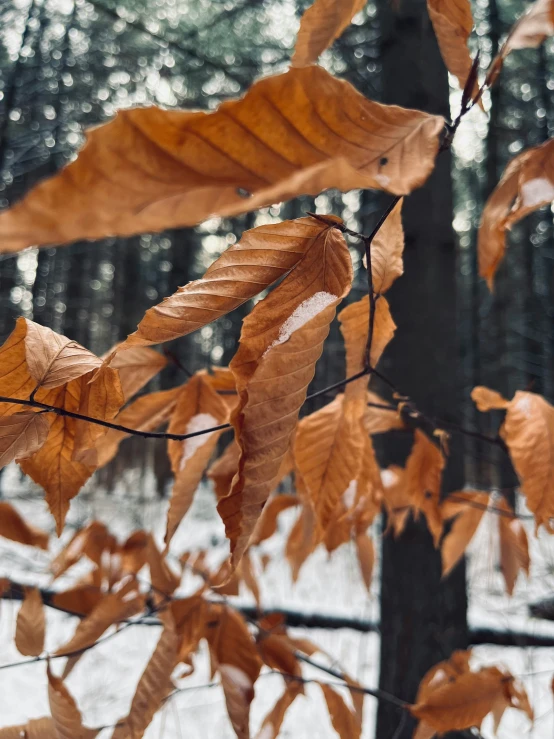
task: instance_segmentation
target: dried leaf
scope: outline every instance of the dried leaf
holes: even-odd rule
[[[328,229],[329,225],[310,217],[261,226],[245,232],[239,242],[226,250],[209,268],[202,279],[191,282],[158,305],[148,310],[140,323],[136,332],[129,337],[123,346],[144,345],[168,341],[195,331],[238,307],[287,274],[313,246],[314,242]]]
[[[442,533],[443,523],[440,508],[440,493],[442,473],[445,463],[442,453],[427,437],[423,432],[416,430],[414,435],[415,441],[410,455],[406,463],[405,478],[410,499],[414,508],[423,512],[427,520],[427,525],[437,547]]]
[[[45,617],[42,599],[40,592],[37,588],[25,588],[25,598],[19,610],[16,625],[15,643],[16,647],[20,653],[26,656],[38,656],[44,651],[45,627]]]
[[[234,476],[238,469],[240,454],[240,448],[234,439],[228,445],[221,456],[210,467],[207,473],[207,477],[212,480],[217,499],[219,500],[229,494],[232,481]]]
[[[420,682],[416,699],[417,704],[422,703],[435,691],[444,685],[455,681],[461,675],[470,671],[470,666],[471,650],[455,650],[448,659],[440,662],[429,669]]]
[[[212,113],[134,108],[119,111],[114,121],[88,131],[87,142],[77,159],[58,174],[34,188],[28,196],[0,216],[0,241],[2,252],[17,251],[31,245],[58,244],[85,238],[97,239],[110,235],[126,235],[196,224],[212,215],[231,216],[303,194],[317,194],[325,189],[385,188],[391,193],[406,194],[423,183],[432,170],[444,124],[442,117],[368,101],[346,82],[335,79],[322,68],[313,66],[258,80],[241,100],[226,102]]]
[[[445,683],[428,694],[424,701],[418,703],[410,708],[413,715],[422,720],[437,732],[444,732],[469,728],[473,726],[479,727],[486,715],[492,711],[495,704],[503,695],[503,683],[505,676],[497,667],[486,667],[477,672],[466,672],[460,675],[452,682]]]
[[[465,491],[452,493],[441,505],[441,513],[444,520],[457,516],[449,532],[442,541],[441,549],[442,563],[442,573],[443,577],[449,574],[461,558],[475,533],[489,504],[489,494],[477,491]]]
[[[364,361],[369,328],[370,305],[368,294],[361,299],[351,304],[342,310],[338,316],[340,322],[346,350],[346,374],[349,378],[364,369]],[[373,333],[370,356],[370,363],[372,367],[376,367],[384,350],[393,337],[396,327],[391,316],[388,303],[384,297],[380,297],[376,303]],[[345,394],[347,398],[363,397],[367,391],[368,375],[348,384],[345,389]]]
[[[286,557],[291,567],[292,573],[292,581],[296,582],[301,568],[306,559],[313,551],[317,545],[318,541],[315,536],[316,526],[316,521],[313,509],[310,504],[305,504],[302,508],[301,512],[290,532],[287,542],[285,552]]]
[[[390,466],[382,471],[381,476],[383,487],[383,501],[387,510],[387,516],[388,520],[387,531],[391,529],[396,537],[400,536],[405,527],[413,502],[406,476],[406,470],[397,466]]]
[[[79,585],[64,591],[58,592],[51,596],[51,601],[52,605],[75,615],[86,616],[92,612],[105,596],[98,586],[90,585]]]
[[[147,394],[132,402],[115,417],[114,422],[122,426],[139,431],[153,431],[168,421],[174,411],[178,396],[182,390],[182,386],[171,389]],[[130,435],[127,433],[110,429],[96,444],[98,467],[103,467],[116,455],[120,442]]]
[[[200,592],[188,598],[173,600],[170,605],[179,641],[178,652],[178,663],[187,660],[190,656],[198,647],[200,640],[204,637],[206,632],[207,610],[208,606]]]
[[[501,498],[497,504],[499,509],[513,516],[498,514],[499,535],[500,543],[500,565],[503,577],[505,581],[507,594],[512,595],[520,569],[528,575],[530,566],[530,560],[527,535],[522,523],[515,516],[511,507],[505,499]]]
[[[235,567],[247,547],[251,535],[265,503],[278,478],[281,463],[289,448],[296,425],[299,411],[305,399],[308,386],[314,375],[316,362],[320,356],[336,306],[349,290],[352,278],[352,267],[348,249],[341,234],[330,226],[315,242],[299,264],[268,296],[258,303],[243,323],[239,348],[230,365],[236,379],[239,403],[232,416],[236,439],[241,448],[238,470],[229,495],[219,501],[218,510],[224,522],[231,547],[232,563]]]
[[[541,145],[527,149],[511,160],[494,191],[489,197],[483,211],[478,239],[479,274],[487,280],[488,286],[492,290],[493,279],[497,269],[504,256],[506,233],[512,226],[530,213],[554,200],[554,140],[550,140]]]
[[[356,548],[358,560],[364,583],[369,592],[371,583],[375,558],[375,553],[372,539],[364,533],[361,533],[356,536]]]
[[[155,600],[161,600],[165,601],[175,590],[179,585],[182,577],[173,572],[169,566],[165,557],[158,549],[153,537],[150,533],[148,536],[147,559],[150,569],[152,586],[154,590],[154,596]]]
[[[254,686],[248,675],[240,668],[232,664],[219,664],[218,666],[228,714],[235,733],[238,739],[250,739],[249,721],[250,705],[254,697]]]
[[[460,87],[464,89],[472,68],[472,62],[467,43],[474,24],[469,0],[427,0],[427,6],[443,59],[450,73],[458,79]],[[477,94],[478,86],[476,82],[473,92],[473,98]]]
[[[308,497],[313,507],[319,531],[318,538],[322,535],[331,520],[338,503],[351,487],[355,486],[361,468],[362,450],[364,446],[364,433],[361,419],[365,409],[363,400],[359,398],[349,401],[344,395],[338,395],[333,401],[314,413],[302,419],[298,426],[295,443],[295,454],[296,466],[306,487]]]
[[[0,501],[0,535],[13,541],[47,550],[49,537],[47,533],[39,529],[32,526],[25,521],[13,506],[13,505],[6,501]]]
[[[46,440],[50,428],[50,424],[44,415],[31,412],[21,412],[10,416],[0,417],[0,469],[13,461],[27,457],[36,452]]]
[[[63,548],[52,562],[50,568],[54,578],[58,577],[79,561],[85,554],[95,564],[99,565],[104,551],[114,548],[115,540],[103,523],[99,521],[92,521],[82,529],[76,532],[68,544]]]
[[[353,17],[365,7],[367,0],[314,0],[313,4],[309,7],[302,17],[295,50],[291,63],[293,67],[304,67],[314,64],[318,58],[343,32],[351,22]]]
[[[251,545],[257,545],[269,538],[277,531],[277,519],[280,513],[289,508],[300,504],[299,496],[288,494],[275,494],[266,503],[252,535],[251,541]]]
[[[391,287],[395,280],[403,274],[404,235],[401,215],[403,200],[401,199],[395,206],[379,229],[371,244],[372,281],[374,293],[379,295],[384,293]]]
[[[396,407],[386,403],[379,395],[369,390],[366,395],[368,404],[364,414],[363,422],[367,433],[371,435],[375,434],[384,433],[390,430],[406,428]]]
[[[248,589],[251,592],[259,609],[260,606],[260,591],[250,554],[248,549],[244,554],[239,566],[238,570],[241,580]]]
[[[121,346],[117,346],[106,355],[108,356],[115,351],[115,355],[111,360],[109,366],[118,371],[122,389],[126,402],[132,397],[167,365],[167,359],[160,353],[144,347],[135,347],[122,350]]]
[[[48,664],[47,666],[48,690],[49,703],[57,739],[92,739],[98,732],[94,730],[83,727],[82,722],[81,715],[74,699],[61,679],[53,675]]]
[[[272,709],[266,716],[255,739],[277,739],[287,710],[301,692],[301,685],[294,682],[286,683],[284,693],[280,696]]]
[[[217,444],[222,431],[214,431],[180,441],[168,440],[168,452],[175,478],[167,516],[167,527],[164,542],[168,546],[183,517],[187,512]],[[198,373],[186,385],[179,397],[168,429],[169,433],[195,433],[226,423],[228,419],[228,408],[209,383],[206,373]]]
[[[328,685],[324,683],[319,683],[326,701],[331,721],[334,729],[341,739],[359,739],[361,732],[361,726],[358,722],[355,715],[344,701],[340,694]]]
[[[554,35],[554,3],[550,0],[536,0],[521,17],[512,29],[500,53],[503,59],[513,50],[528,48],[537,48],[549,36]]]
[[[163,624],[163,630],[155,649],[139,681],[132,701],[129,713],[116,727],[111,739],[140,739],[153,719],[154,715],[160,707],[172,688],[171,674],[176,664],[178,641],[172,614],[166,611],[159,613],[159,617]]]
[[[509,401],[503,398],[501,394],[496,391],[481,386],[477,386],[472,390],[471,395],[472,400],[474,401],[479,411],[484,412],[496,409],[506,409],[509,405]]]
[[[119,592],[106,593],[89,614],[79,623],[73,636],[55,651],[54,655],[66,655],[90,648],[103,634],[111,626],[127,619],[141,612],[145,605],[145,597],[135,592],[123,595]]]

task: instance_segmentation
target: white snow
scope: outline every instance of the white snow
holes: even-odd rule
[[[388,469],[381,469],[381,479],[382,483],[385,488],[389,488],[397,482],[398,475],[392,470]]]
[[[350,509],[354,504],[357,491],[357,480],[353,479],[349,484],[342,496],[342,500],[346,508]]]
[[[530,399],[528,395],[524,395],[522,394],[519,398],[514,405],[514,409],[516,409],[520,412],[527,417],[529,417],[531,410],[531,403]]]
[[[224,663],[219,665],[219,669],[223,677],[235,685],[240,691],[247,695],[252,688],[252,683],[248,675],[241,669],[234,665]]]
[[[521,198],[523,207],[534,207],[548,202],[554,200],[554,184],[546,178],[535,178],[524,183],[521,187]]]
[[[208,439],[214,432],[209,432],[211,433],[203,434],[183,440],[183,455],[180,464],[180,470],[184,469],[186,463],[194,454]],[[218,425],[217,419],[208,413],[199,413],[192,417],[188,423],[184,433],[188,434],[198,432]]]
[[[387,176],[383,174],[377,174],[373,177],[377,182],[377,183],[383,187],[386,187],[390,182],[390,177]]]
[[[301,303],[283,324],[280,329],[278,338],[268,347],[263,356],[276,346],[285,343],[293,333],[302,327],[331,304],[337,300],[337,296],[327,292],[321,291],[316,293]]]

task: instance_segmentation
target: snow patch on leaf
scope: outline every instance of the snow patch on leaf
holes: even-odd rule
[[[348,509],[352,507],[354,503],[357,491],[357,480],[353,479],[355,480],[351,480],[348,486],[344,492],[342,496],[342,500],[346,508]]]
[[[514,403],[514,408],[521,412],[521,413],[527,417],[531,416],[530,415],[531,409],[531,403],[529,398],[527,395],[523,395]]]
[[[268,347],[263,356],[266,356],[269,351],[275,347],[286,342],[294,332],[298,330],[320,313],[331,304],[337,300],[337,296],[327,292],[321,291],[316,293],[301,303],[284,323],[281,327],[278,338]]]
[[[382,483],[385,488],[388,488],[392,486],[397,482],[398,476],[395,472],[389,469],[381,469],[381,477]]]
[[[547,178],[542,177],[530,180],[521,185],[521,191],[522,205],[525,207],[534,207],[554,199],[554,184]]]
[[[199,413],[191,418],[187,425],[185,433],[187,434],[200,432],[218,425],[217,419],[209,413]],[[207,440],[214,432],[203,434],[187,439],[183,440],[183,455],[180,464],[180,470],[183,470],[187,462],[194,454]]]

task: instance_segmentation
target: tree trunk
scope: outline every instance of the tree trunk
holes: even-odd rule
[[[390,293],[392,314],[398,326],[396,337],[387,350],[382,368],[402,392],[408,394],[425,413],[454,421],[460,414],[460,395],[456,297],[456,251],[452,223],[453,208],[450,154],[445,152],[438,159],[436,169],[425,186],[405,200],[403,218],[406,240],[405,255],[405,277],[397,281]],[[424,520],[410,520],[404,533],[397,539],[384,534],[382,547],[380,688],[408,701],[414,701],[421,678],[431,666],[468,644],[465,563],[461,563],[445,581],[441,580],[441,558],[433,543]],[[383,102],[422,110],[449,118],[448,81],[445,67],[440,56],[424,0],[379,0],[378,6],[381,19]],[[393,706],[381,702],[378,711],[376,736],[410,739],[415,722],[410,719],[400,726],[401,716]],[[452,440],[451,451],[444,477],[445,490],[455,490],[463,483],[462,455],[456,451],[456,440]],[[389,460],[404,461],[410,445],[403,440],[393,439],[382,450]]]

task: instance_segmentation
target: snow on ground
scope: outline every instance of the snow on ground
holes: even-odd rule
[[[305,565],[296,584],[292,584],[284,553],[285,534],[297,514],[292,509],[281,514],[279,532],[260,548],[273,557],[264,574],[257,559],[263,608],[276,607],[372,620],[378,620],[378,581],[375,577],[370,594],[364,589],[352,545],[343,546],[330,557],[319,549]],[[554,625],[528,618],[526,604],[554,593],[554,538],[543,534],[535,541],[531,521],[527,530],[531,536],[533,572],[528,582],[521,578],[511,599],[504,595],[498,566],[494,514],[486,514],[469,554],[470,624],[554,635]],[[127,712],[137,682],[160,633],[157,627],[138,626],[127,628],[83,656],[67,680],[88,726],[112,726]],[[210,683],[206,652],[199,654],[194,675],[178,683],[184,689],[167,702],[146,732],[147,739],[177,739],[234,738],[220,687],[204,687]],[[554,670],[554,649],[526,649],[485,646],[474,649],[476,664],[502,663],[523,680],[538,715],[534,727],[514,709],[506,712],[499,735],[503,739],[540,739],[554,736],[553,698],[549,686]],[[148,491],[154,485],[140,484],[131,477],[111,495],[94,488],[94,480],[72,503],[67,523],[76,527],[93,518],[104,521],[121,540],[137,527],[152,530],[161,540],[167,503]],[[0,727],[48,714],[45,663],[41,662],[0,671]],[[377,686],[379,636],[346,630],[332,631],[294,628],[293,633],[306,636],[332,655],[339,665],[366,686]],[[209,564],[217,564],[227,553],[223,527],[215,511],[215,501],[210,489],[203,487],[172,543],[172,552],[210,548]],[[311,684],[288,712],[280,736],[298,739],[335,737],[318,685]],[[0,539],[0,576],[9,575],[25,583],[48,586],[50,554]],[[53,526],[40,492],[21,481],[16,470],[9,467],[2,480],[3,492],[30,521],[51,531]],[[281,677],[267,673],[258,680],[251,716],[253,736],[284,687]],[[0,612],[0,665],[23,660],[12,643],[19,604],[3,601]],[[53,650],[63,642],[74,627],[77,619],[47,608],[47,650]],[[375,701],[369,696],[365,703],[364,739],[374,738]],[[81,563],[58,582],[70,584],[87,566]],[[190,593],[198,583],[190,574],[183,579],[182,594]],[[53,538],[53,552],[72,535],[69,530],[59,543]],[[485,723],[483,737],[493,737],[491,726]],[[251,603],[250,594],[241,592],[240,602]],[[98,735],[105,739],[112,734],[107,728]],[[317,676],[306,670],[307,677]]]

